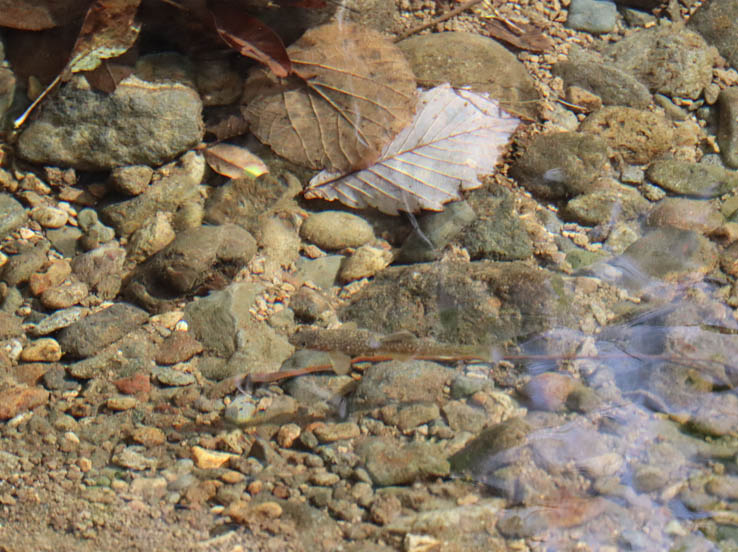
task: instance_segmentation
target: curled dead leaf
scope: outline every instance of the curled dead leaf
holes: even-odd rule
[[[244,147],[226,143],[218,143],[204,150],[205,159],[210,167],[216,172],[233,179],[248,176],[255,178],[269,172],[267,167],[261,159]]]
[[[244,99],[247,104],[245,111],[253,133],[278,154],[297,164],[315,169],[327,168],[332,170],[345,171],[367,166],[374,162],[382,149],[412,118],[416,102],[414,75],[400,50],[378,32],[349,23],[333,23],[308,30],[288,51],[296,76],[279,78],[262,68],[255,70],[247,80]]]

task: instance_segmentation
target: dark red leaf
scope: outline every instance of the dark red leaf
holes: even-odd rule
[[[278,77],[287,77],[292,71],[292,66],[283,42],[275,32],[259,20],[246,14],[243,10],[228,3],[216,0],[207,3],[212,16],[214,24],[219,35],[227,44],[243,55],[254,59],[268,66],[271,71]]]

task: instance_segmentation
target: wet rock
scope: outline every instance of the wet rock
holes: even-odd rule
[[[111,228],[101,223],[95,210],[87,208],[80,211],[77,218],[80,227],[84,233],[84,236],[80,238],[79,243],[80,247],[87,251],[98,248],[101,244],[105,244],[111,241],[115,238],[115,231]]]
[[[125,288],[126,294],[151,311],[164,311],[172,308],[174,299],[182,296],[198,294],[214,288],[218,289],[224,287],[233,277],[252,257],[256,251],[256,242],[248,232],[239,226],[228,224],[221,226],[204,226],[180,232],[170,244],[137,268],[127,282]]]
[[[640,492],[646,493],[658,490],[664,487],[669,482],[668,473],[656,466],[644,465],[636,468],[633,477],[634,487]]]
[[[300,234],[302,238],[326,250],[338,250],[350,247],[358,247],[374,240],[374,234],[370,225],[363,219],[356,215],[341,211],[324,211],[317,213],[311,214],[303,223],[300,229]]]
[[[677,198],[666,198],[658,203],[648,215],[647,223],[652,226],[670,226],[686,230],[692,230],[704,234],[711,234],[724,223],[724,218],[713,204],[706,201]]]
[[[434,404],[414,404],[397,408],[399,407],[392,405],[383,407],[380,412],[381,417],[385,424],[389,426],[394,426],[403,431],[407,431],[432,421],[440,418],[440,412],[438,406]]]
[[[97,248],[84,254],[76,256],[71,263],[74,274],[89,287],[90,291],[96,293],[101,299],[111,299],[117,296],[122,284],[122,272],[125,259],[125,251],[114,242]]]
[[[0,312],[0,340],[4,341],[5,340],[13,337],[17,337],[23,335],[23,328],[21,319],[13,314],[4,312]]]
[[[30,213],[31,218],[37,222],[44,228],[54,229],[64,226],[68,221],[68,215],[66,211],[52,206],[37,206],[32,209]]]
[[[231,223],[240,225],[256,235],[261,230],[260,217],[301,192],[302,186],[298,178],[288,172],[280,175],[265,174],[256,179],[246,178],[234,179],[217,188],[209,195],[205,205],[205,221],[211,224],[222,224]]]
[[[4,67],[0,67],[0,126],[5,127],[5,117],[8,111],[12,106],[15,94],[16,78],[13,72],[8,68]],[[0,62],[4,59],[3,51],[0,48]]]
[[[392,252],[386,249],[366,244],[360,247],[348,257],[343,259],[338,276],[339,280],[343,282],[349,282],[363,278],[375,276],[375,274],[385,268],[392,262],[393,258]]]
[[[709,198],[719,196],[729,192],[738,186],[738,172],[728,170],[716,165],[704,163],[693,163],[676,160],[656,160],[649,166],[646,173],[651,182],[670,192],[677,194]]]
[[[723,57],[734,67],[738,67],[738,2],[734,0],[705,2],[694,14],[690,19],[688,24],[690,28],[696,30],[711,44],[715,46]]]
[[[590,91],[598,96],[604,105],[621,105],[644,110],[650,104],[651,98],[648,88],[632,75],[586,49],[572,45],[568,59],[557,63],[552,69],[553,73],[562,78],[567,86],[577,86]]]
[[[357,451],[365,468],[376,485],[384,486],[408,484],[412,482],[434,476],[444,476],[449,474],[449,465],[439,448],[432,444],[421,441],[404,444],[393,439],[378,437],[373,437],[365,440],[359,447]]]
[[[738,87],[732,87],[723,90],[720,94],[718,102],[720,116],[717,136],[722,158],[725,164],[734,169],[738,169]]]
[[[705,488],[709,493],[724,499],[734,500],[738,500],[738,477],[729,475],[727,476],[715,476],[708,482]]]
[[[70,308],[59,310],[42,319],[38,322],[29,330],[32,335],[41,336],[47,335],[68,326],[80,319],[87,314],[87,310],[80,307],[70,307]],[[0,339],[2,334],[0,331]]]
[[[233,284],[222,290],[191,302],[185,309],[185,317],[189,324],[190,330],[207,351],[223,358],[229,359],[230,370],[235,373],[265,372],[276,371],[295,349],[266,322],[255,320],[250,311],[258,294],[264,290],[260,284],[242,282]]]
[[[390,361],[373,365],[366,371],[358,387],[351,397],[351,410],[367,409],[390,404],[406,404],[420,402],[438,403],[442,402],[445,387],[453,375],[452,371],[440,365],[425,361]]]
[[[353,439],[360,435],[360,427],[354,422],[345,422],[341,423],[318,423],[311,429],[320,443],[332,443],[337,441]]]
[[[553,372],[547,372],[534,377],[525,385],[521,391],[522,395],[527,398],[530,404],[531,408],[536,409],[554,411],[561,410],[565,408],[567,400],[570,394],[582,384],[567,375]]]
[[[489,421],[486,412],[482,409],[471,406],[465,402],[456,400],[449,402],[443,406],[443,413],[447,421],[450,428],[455,431],[464,431],[476,434],[480,432]]]
[[[595,34],[599,34],[612,32],[615,27],[617,15],[617,8],[615,4],[608,0],[572,0],[570,5],[566,24],[570,28]]]
[[[226,408],[224,412],[224,419],[229,422],[238,425],[242,425],[250,421],[256,411],[256,406],[251,398],[244,395],[242,395],[235,398]]]
[[[29,277],[29,288],[32,294],[37,296],[45,292],[50,288],[57,286],[63,282],[72,272],[71,266],[68,260],[64,259],[54,259],[47,264],[44,272],[36,272]]]
[[[172,163],[158,170],[155,176],[155,180],[144,193],[127,200],[110,205],[102,209],[103,220],[112,225],[121,236],[128,236],[142,226],[159,212],[174,212],[183,205],[199,200],[199,185],[204,175],[205,167],[205,162],[202,156],[194,152],[189,152],[181,157],[176,163]]]
[[[129,260],[139,263],[160,251],[175,239],[175,232],[167,215],[163,213],[156,213],[156,215],[131,235],[127,248],[127,255]]]
[[[468,225],[459,236],[459,242],[462,247],[466,248],[472,260],[484,259],[506,261],[527,259],[533,254],[533,243],[515,207],[515,202],[512,195],[500,191],[500,197],[491,197],[486,192],[481,199],[475,195],[469,200],[477,214],[477,218]]]
[[[180,387],[186,386],[194,384],[196,380],[193,374],[184,372],[171,368],[157,368],[153,370],[153,375],[159,383],[165,386]]]
[[[150,182],[154,172],[152,168],[146,165],[131,165],[129,166],[119,167],[112,170],[109,177],[109,183],[115,190],[123,194],[131,196],[139,195],[145,191]]]
[[[16,254],[9,257],[7,262],[1,267],[2,271],[0,273],[2,280],[10,286],[15,286],[28,281],[31,275],[39,271],[47,261],[47,255],[50,243],[44,240],[38,243],[34,246],[25,246]]]
[[[529,119],[534,119],[537,115],[536,103],[539,98],[532,80],[519,60],[498,42],[476,34],[457,32],[444,32],[417,36],[401,41],[398,45],[409,61],[412,69],[418,80],[428,86],[434,86],[449,82],[454,87],[470,86],[476,92],[489,93],[490,98],[498,100],[502,108],[511,113]]]
[[[449,204],[441,213],[430,213],[422,215],[418,221],[419,231],[417,229],[408,236],[398,254],[397,261],[401,263],[408,263],[427,262],[438,258],[442,251],[461,230],[476,218],[475,212],[465,200]]]
[[[0,420],[8,420],[23,412],[48,403],[50,393],[41,387],[15,386],[0,390]]]
[[[614,181],[603,179],[602,187],[576,197],[568,201],[562,212],[563,219],[572,220],[586,226],[595,226],[599,224],[606,224],[616,221],[626,221],[636,218],[649,210],[650,204],[638,191],[630,187],[621,185]]]
[[[491,473],[497,466],[495,456],[506,450],[525,444],[528,435],[534,427],[523,418],[512,418],[485,430],[466,445],[458,452],[449,458],[450,465],[453,472],[468,472],[476,477]]]
[[[668,150],[673,145],[674,133],[672,126],[664,117],[652,112],[627,107],[615,106],[603,108],[587,117],[581,125],[581,131],[596,135],[602,139],[627,162],[635,164],[645,164]]]
[[[156,459],[145,456],[145,447],[135,445],[124,448],[112,456],[112,462],[117,465],[129,469],[142,471],[156,468],[158,463]]]
[[[58,342],[52,338],[41,338],[27,344],[21,353],[20,359],[25,362],[55,362],[60,360],[62,356],[62,351]]]
[[[701,95],[702,91],[712,80],[712,67],[715,60],[715,52],[698,33],[671,25],[639,30],[619,41],[608,46],[604,53],[611,58],[618,67],[634,75],[651,90],[668,96],[685,97],[696,99]]]
[[[9,194],[0,191],[0,239],[4,238],[24,224],[28,218],[25,210],[22,205]]]
[[[66,327],[59,332],[58,341],[66,355],[77,358],[86,358],[92,356],[103,348],[119,339],[141,324],[148,320],[148,315],[145,311],[124,303],[117,303],[110,307],[92,314]]]
[[[89,289],[86,284],[73,278],[55,287],[45,290],[40,297],[41,304],[48,309],[65,309],[81,302],[89,295]]]
[[[683,230],[671,227],[664,227],[649,232],[625,250],[623,255],[633,263],[644,277],[669,282],[682,282],[699,280],[716,266],[718,258],[716,247],[705,237],[691,230]]]
[[[174,331],[160,344],[154,359],[158,364],[167,365],[172,365],[186,361],[203,351],[202,345],[191,333],[184,331]]]
[[[297,261],[296,265],[297,269],[296,274],[299,280],[303,282],[310,282],[315,285],[324,290],[329,291],[335,283],[345,257],[340,255],[329,255],[313,259],[309,259],[302,257]]]
[[[524,187],[538,197],[545,199],[557,199],[571,197],[591,190],[593,183],[607,162],[608,151],[606,142],[594,135],[577,132],[562,132],[564,133],[543,134],[536,137],[528,146],[523,154],[512,167],[510,174]]]
[[[202,104],[196,91],[185,85],[177,83],[146,83],[133,75],[122,81],[111,95],[91,90],[83,77],[76,78],[60,89],[59,93],[46,104],[40,116],[28,125],[19,137],[18,154],[29,161],[47,165],[66,166],[88,170],[109,169],[124,165],[161,165],[198,144],[203,137],[203,125],[201,117]]]
[[[567,324],[569,320],[578,317],[579,307],[562,280],[548,271],[532,268],[520,262],[498,263],[486,261],[478,261],[470,263],[453,262],[416,265],[408,267],[389,267],[377,275],[372,283],[361,290],[341,313],[342,319],[355,321],[359,326],[384,334],[407,331],[421,337],[432,336],[439,342],[454,344],[482,344],[505,341],[515,336],[526,335],[560,324]]]

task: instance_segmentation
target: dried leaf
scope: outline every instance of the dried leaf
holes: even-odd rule
[[[414,76],[402,53],[378,32],[348,23],[334,23],[309,30],[287,50],[298,77],[280,79],[262,69],[255,71],[246,82],[247,116],[253,133],[277,153],[295,163],[315,169],[327,168],[332,170],[345,171],[368,166],[376,159],[384,146],[411,120],[416,101]]]
[[[375,207],[388,214],[395,214],[399,211],[416,212],[422,209],[442,210],[442,204],[460,198],[459,191],[479,187],[478,175],[491,173],[498,159],[500,150],[520,121],[500,110],[497,103],[482,95],[464,90],[456,90],[445,84],[422,93],[418,110],[414,120],[385,148],[376,164],[363,170],[347,174],[324,171],[313,178],[304,194],[306,198],[336,199],[353,208]]]
[[[257,177],[261,175],[269,172],[267,167],[260,158],[253,154],[247,149],[243,147],[226,143],[221,143],[208,147],[204,152],[205,159],[210,167],[216,172],[233,179],[245,176]]]
[[[208,5],[215,27],[220,37],[230,46],[243,55],[254,59],[268,66],[271,71],[278,77],[285,77],[291,73],[292,69],[291,63],[281,39],[276,33],[259,20],[246,14],[243,9],[221,1],[210,1]]]
[[[86,15],[66,69],[69,72],[91,71],[97,68],[103,60],[118,57],[127,51],[137,39],[141,26],[135,22],[136,13],[141,0],[96,0],[90,7]]]
[[[540,28],[532,24],[520,24],[514,25],[509,21],[499,18],[494,18],[486,21],[484,26],[487,36],[498,40],[520,49],[540,53],[551,49],[554,45],[553,41],[542,32]]]

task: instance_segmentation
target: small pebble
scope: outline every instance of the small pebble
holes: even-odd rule
[[[62,356],[62,351],[58,342],[52,338],[41,338],[31,342],[23,348],[20,357],[24,362],[55,362],[60,360]]]

